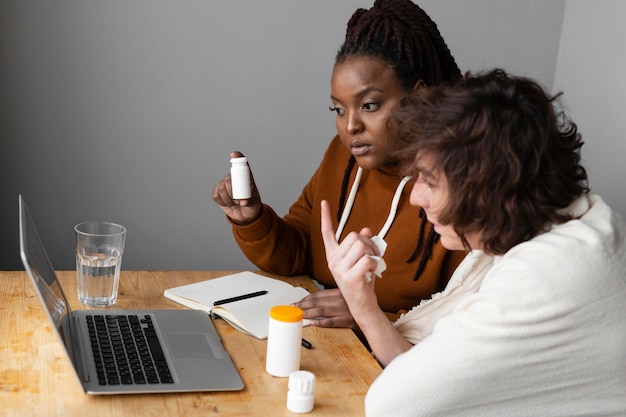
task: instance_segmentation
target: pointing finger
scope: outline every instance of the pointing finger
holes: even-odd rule
[[[332,224],[332,219],[328,202],[324,199],[321,203],[321,232],[323,239],[324,245],[326,250],[327,258],[329,258],[329,252],[334,252],[338,246],[337,238],[336,240],[335,236],[335,232],[334,228]]]

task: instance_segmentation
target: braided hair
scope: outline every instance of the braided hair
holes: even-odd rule
[[[453,81],[461,77],[460,71],[436,25],[428,15],[417,5],[409,0],[376,0],[371,10],[357,9],[348,22],[345,39],[336,56],[335,66],[351,56],[369,56],[381,59],[393,68],[398,82],[409,93],[421,79],[426,86],[438,85],[444,82]],[[421,252],[421,257],[413,280],[416,281],[424,271],[427,262],[432,256],[432,249],[439,239],[439,235],[431,228],[427,237],[424,236],[427,222],[424,210],[420,209],[419,215],[421,222],[416,247],[412,255],[407,259],[407,263],[413,262]],[[344,207],[350,174],[356,162],[353,155],[348,161],[341,187],[340,201],[337,213],[338,222]]]

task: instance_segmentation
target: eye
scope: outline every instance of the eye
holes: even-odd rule
[[[337,106],[332,105],[328,107],[331,112],[337,112],[335,113],[339,116],[343,116],[341,115],[345,114],[345,109],[341,108]]]
[[[379,109],[379,104],[375,102],[366,102],[368,103],[364,103],[362,107],[365,111],[373,112]]]
[[[425,176],[421,174],[419,174],[416,181],[417,182],[424,185],[429,189],[434,188],[434,184],[431,182],[430,182],[428,178],[425,178]]]

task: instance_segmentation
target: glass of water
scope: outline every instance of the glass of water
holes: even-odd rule
[[[125,241],[126,227],[114,223],[95,221],[91,221],[75,225],[76,249],[76,260],[78,292],[78,299],[82,304],[93,307],[105,307],[115,304],[117,299],[121,262]]]

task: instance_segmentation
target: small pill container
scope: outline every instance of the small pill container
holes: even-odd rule
[[[299,370],[291,373],[289,377],[288,387],[289,389],[287,396],[287,408],[291,411],[297,413],[307,413],[313,410],[314,402],[315,375],[308,371]]]
[[[251,197],[250,176],[250,172],[246,157],[230,158],[231,165],[231,169],[230,169],[233,199],[248,199]]]

